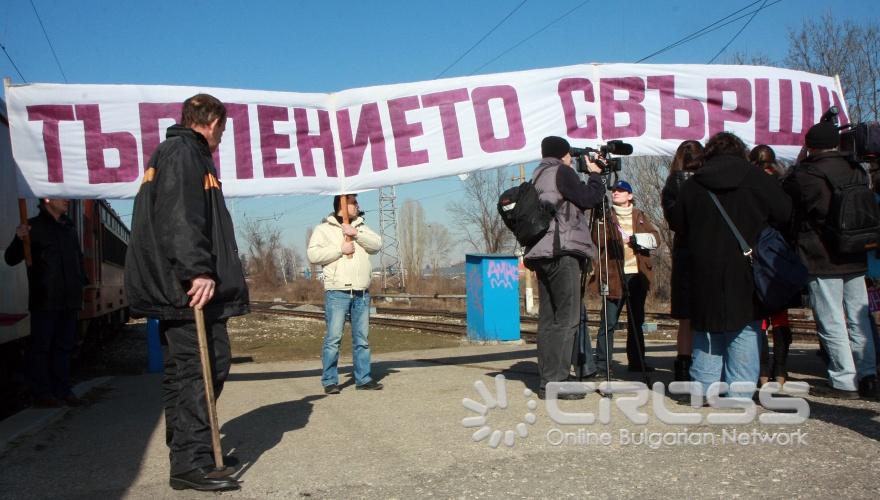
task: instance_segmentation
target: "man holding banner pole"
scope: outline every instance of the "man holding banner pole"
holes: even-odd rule
[[[227,113],[224,104],[208,94],[198,94],[184,101],[180,124],[169,127],[166,138],[150,157],[134,206],[131,238],[126,261],[125,285],[132,312],[136,315],[160,318],[160,331],[168,341],[163,387],[166,425],[166,442],[170,449],[170,484],[172,488],[217,491],[239,489],[239,483],[230,476],[235,472],[229,457],[223,458],[220,447],[215,405],[229,371],[231,354],[226,324],[229,317],[247,314],[249,299],[231,218],[222,193],[212,155],[217,150],[225,128]]]

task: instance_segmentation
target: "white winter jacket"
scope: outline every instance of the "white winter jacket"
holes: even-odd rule
[[[348,258],[342,254],[341,248],[344,240],[342,226],[332,213],[324,221],[315,228],[308,244],[307,255],[310,263],[323,265],[324,290],[365,290],[369,288],[371,277],[371,267],[369,255],[375,254],[381,249],[382,241],[380,236],[366,226],[362,217],[355,218],[350,224],[359,232],[353,240],[355,250],[352,258]]]

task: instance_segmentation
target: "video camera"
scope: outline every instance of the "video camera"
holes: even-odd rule
[[[613,172],[618,172],[622,169],[621,158],[611,158],[610,155],[626,156],[632,154],[633,150],[632,145],[619,140],[611,140],[597,149],[589,148],[578,148],[574,147],[570,148],[570,153],[576,164],[577,171],[583,173],[588,173],[587,164],[588,160],[599,165],[602,170],[602,175],[607,175]]]
[[[866,162],[876,162],[880,157],[880,122],[865,122],[840,126],[838,117],[839,111],[836,106],[832,106],[820,117],[820,122],[827,122],[836,125],[840,133],[840,148],[841,152],[848,154],[853,161],[861,163]]]

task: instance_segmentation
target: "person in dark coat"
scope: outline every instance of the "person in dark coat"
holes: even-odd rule
[[[674,364],[674,381],[686,381],[690,379],[688,373],[692,360],[692,331],[689,315],[689,253],[684,239],[676,233],[673,238],[672,252],[672,269],[670,282],[671,296],[670,316],[678,320],[678,328],[676,340],[677,354]],[[700,142],[692,140],[682,141],[678,147],[669,168],[669,173],[661,194],[661,204],[665,220],[669,223],[670,215],[677,202],[681,186],[702,166],[704,148]]]
[[[167,137],[152,155],[134,205],[131,239],[126,259],[125,287],[133,315],[154,317],[160,319],[160,331],[169,342],[163,381],[167,441],[170,451],[172,488],[214,491],[238,489],[239,483],[228,476],[235,472],[232,467],[214,468],[212,443],[193,308],[203,308],[212,366],[215,398],[219,396],[229,371],[231,355],[226,325],[228,318],[247,313],[249,299],[230,214],[227,209],[212,157],[221,140],[227,116],[225,106],[213,96],[199,93],[183,102],[181,123],[168,128]]]
[[[545,396],[547,383],[566,381],[570,374],[583,301],[582,275],[590,260],[595,258],[595,250],[590,237],[589,220],[583,212],[603,202],[605,189],[599,174],[601,170],[597,163],[588,162],[589,175],[585,183],[580,179],[572,165],[569,141],[555,135],[543,138],[541,145],[542,160],[533,174],[533,182],[541,201],[556,208],[556,214],[550,227],[537,243],[525,249],[524,261],[527,267],[535,272],[539,285],[540,304],[537,343],[539,383],[538,395],[542,400]],[[559,399],[581,399],[584,394],[565,393],[558,395]]]
[[[710,138],[705,147],[704,165],[682,186],[679,199],[671,213],[670,225],[679,237],[684,238],[690,253],[690,317],[694,332],[693,361],[690,371],[691,379],[702,384],[704,392],[713,383],[721,381],[728,383],[741,382],[756,384],[759,376],[759,336],[761,310],[756,299],[751,265],[742,252],[733,233],[709,195],[714,192],[749,246],[754,247],[762,230],[769,225],[784,229],[790,221],[791,201],[776,181],[751,165],[747,159],[748,151],[742,141],[733,133],[721,132]],[[733,396],[751,397],[752,391],[730,392]]]
[[[30,236],[32,263],[27,269],[29,288],[29,305],[31,329],[27,350],[27,369],[34,407],[57,407],[64,403],[75,407],[83,402],[72,393],[70,379],[70,363],[75,341],[78,310],[82,309],[83,289],[86,282],[81,251],[76,229],[68,216],[69,199],[41,199],[39,205],[39,214],[17,228],[15,237],[5,251],[5,261],[10,267],[18,264],[25,259],[23,238]]]
[[[759,385],[766,384],[772,376],[777,384],[784,385],[787,378],[787,358],[792,339],[787,308],[772,313],[762,320],[761,331],[761,371],[759,379]],[[749,154],[749,159],[751,163],[779,182],[783,174],[783,170],[776,159],[775,151],[768,145],[760,144],[753,147]],[[768,337],[768,329],[773,338],[773,356],[771,365]]]
[[[784,184],[795,204],[795,216],[793,224],[799,252],[810,274],[808,285],[820,342],[829,356],[827,369],[830,385],[826,387],[817,386],[812,389],[824,396],[855,400],[859,395],[876,400],[878,393],[875,351],[871,328],[865,279],[867,268],[866,252],[839,253],[823,230],[830,211],[833,192],[828,177],[841,184],[863,183],[867,187],[867,174],[858,164],[850,163],[838,149],[840,139],[837,127],[830,122],[822,122],[810,128],[805,137],[806,157],[794,167]]]

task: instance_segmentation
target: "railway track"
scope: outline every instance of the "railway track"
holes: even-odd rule
[[[414,329],[428,333],[465,336],[467,332],[466,312],[384,307],[376,307],[377,316],[371,318],[371,324]],[[317,311],[296,310],[292,309],[304,304],[257,301],[252,301],[251,305],[253,310],[266,313],[324,320],[324,313]],[[790,323],[795,339],[801,341],[816,341],[815,321],[792,316]],[[665,313],[646,313],[646,322],[656,323],[658,330],[677,330],[677,321]],[[536,342],[537,318],[529,316],[521,316],[521,337],[528,342]],[[588,324],[593,327],[598,327],[600,316],[600,310],[589,310],[588,315]],[[431,320],[410,318],[394,318],[387,316],[399,315],[436,318]],[[625,325],[627,320],[626,315],[622,314],[618,324]]]

